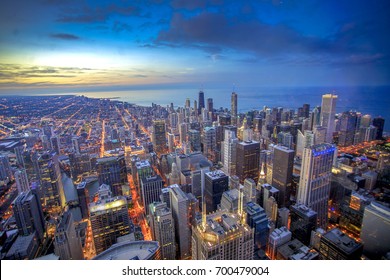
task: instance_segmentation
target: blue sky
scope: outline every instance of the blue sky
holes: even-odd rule
[[[175,87],[204,85],[217,87],[235,84],[239,86],[334,86],[389,85],[390,25],[390,1],[361,1],[333,0],[329,1],[307,0],[208,1],[164,0],[145,1],[29,0],[2,0],[0,6],[0,94],[24,92],[35,93],[46,89],[53,93],[80,90],[107,90],[119,88],[171,86]]]

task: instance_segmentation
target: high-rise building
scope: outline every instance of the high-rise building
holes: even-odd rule
[[[99,184],[105,184],[110,186],[114,196],[118,196],[122,195],[122,185],[127,184],[127,172],[125,159],[123,155],[119,156],[115,156],[99,158],[97,160],[97,170],[98,174]]]
[[[243,183],[246,178],[250,178],[257,182],[259,174],[260,154],[260,146],[259,142],[255,141],[246,141],[244,142],[237,143],[236,154],[236,175],[240,178],[240,182]]]
[[[371,204],[365,207],[360,237],[364,245],[363,250],[363,254],[367,257],[371,259],[380,259],[387,254],[390,250],[390,208],[383,205],[377,202],[371,202]]]
[[[372,125],[377,128],[377,131],[375,139],[379,140],[383,138],[383,134],[385,119],[381,117],[377,117],[373,119]]]
[[[303,104],[303,110],[302,114],[303,112],[303,117],[305,118],[309,118],[310,112],[310,104]]]
[[[244,180],[243,190],[244,196],[244,206],[246,203],[253,202],[255,203],[257,199],[257,192],[256,188],[257,184],[256,183],[253,179],[249,178],[248,178]]]
[[[320,117],[321,119],[321,126],[325,127],[326,129],[326,143],[332,143],[333,141],[333,133],[335,130],[335,119],[336,107],[336,103],[338,96],[333,94],[326,94],[322,96],[321,113]]]
[[[170,153],[174,152],[175,146],[175,135],[173,133],[169,133],[167,134],[168,136],[168,150]]]
[[[207,111],[213,113],[214,110],[213,105],[213,100],[212,98],[208,98],[207,101]]]
[[[8,156],[6,156],[0,155],[0,181],[7,181],[7,183],[11,180],[12,176],[11,166],[10,165]]]
[[[237,102],[237,97],[238,97],[236,93],[234,92],[232,92],[231,97],[231,115],[233,120],[233,124],[236,124],[237,122],[238,111]]]
[[[339,119],[340,123],[339,140],[338,144],[341,146],[349,146],[354,144],[355,131],[357,127],[357,116],[355,112],[344,112]]]
[[[268,226],[269,222],[268,218],[263,208],[257,204],[249,201],[246,205],[246,211],[247,223],[250,227],[254,229],[254,238],[255,248],[265,250],[266,248],[269,230]]]
[[[179,129],[180,143],[184,144],[187,140],[187,123],[182,123],[179,125]]]
[[[61,218],[59,222],[56,227],[56,230],[54,240],[55,253],[63,260],[82,260],[83,256],[82,247],[80,238],[77,236],[72,215],[70,211],[65,211]]]
[[[201,151],[201,139],[200,132],[197,130],[192,129],[188,131],[188,141],[190,142],[191,150],[191,151],[195,152],[197,151]]]
[[[205,127],[203,130],[202,142],[203,146],[203,154],[210,160],[214,162],[216,159],[216,153],[215,155],[216,149],[216,131],[214,127]]]
[[[73,137],[72,140],[72,145],[73,149],[76,154],[80,154],[80,148],[79,137]]]
[[[161,259],[166,260],[174,260],[176,252],[175,239],[175,228],[174,221],[172,215],[172,211],[167,207],[166,203],[160,202],[154,202],[149,205],[150,219],[150,227],[152,234],[152,239],[158,241],[160,246],[161,252]]]
[[[166,134],[165,121],[163,120],[154,120],[153,122],[152,141],[155,151],[159,153],[164,153],[166,150]]]
[[[87,153],[78,154],[76,153],[70,153],[69,156],[70,167],[71,175],[72,178],[75,182],[78,178],[78,177],[84,173],[89,173],[92,169],[91,159],[89,154]]]
[[[39,199],[35,191],[30,191],[26,192],[23,192],[17,196],[17,198],[13,201],[12,206],[16,222],[18,229],[20,235],[26,236],[35,233],[38,240],[42,242],[45,230],[45,221],[43,213]]]
[[[27,174],[25,169],[19,169],[21,170],[17,170],[14,175],[18,191],[19,194],[23,192],[28,192],[30,188],[28,179]]]
[[[160,201],[161,190],[163,187],[163,182],[162,178],[158,175],[154,176],[152,176],[146,177],[141,179],[141,185],[142,201],[145,208],[146,215],[150,214],[149,213],[149,209],[148,205],[154,202],[156,202]]]
[[[204,93],[201,89],[201,91],[199,91],[198,96],[198,114],[199,116],[202,112],[202,109],[205,108],[205,102]]]
[[[317,217],[317,213],[304,205],[301,204],[297,204],[290,207],[291,212],[290,213],[291,220],[290,225],[290,230],[292,233],[292,237],[297,239],[301,241],[305,245],[309,246],[311,237],[311,232],[316,229]]]
[[[319,144],[304,149],[302,163],[298,193],[297,202],[303,204],[317,212],[318,225],[326,230],[327,223],[328,201],[330,193],[331,179],[331,172],[334,156],[336,149],[332,144]]]
[[[61,149],[59,136],[52,136],[50,139],[52,150],[56,152],[57,155],[60,155],[60,149]]]
[[[274,146],[274,156],[272,172],[272,185],[279,190],[278,204],[280,208],[288,205],[290,198],[292,178],[293,169],[294,161],[294,154],[295,154],[294,150],[289,149],[283,146]]]
[[[227,175],[231,176],[235,175],[236,171],[236,148],[238,141],[234,130],[225,129],[224,140],[222,143],[222,161],[223,165],[222,169]]]
[[[359,260],[361,257],[363,249],[363,245],[347,235],[342,232],[337,228],[333,228],[322,236],[320,243],[320,250],[321,258],[327,260]]]
[[[303,134],[300,129],[299,131],[298,129],[297,136],[297,141],[296,152],[296,156],[300,158],[302,157],[303,149],[311,146],[315,144],[315,133],[314,135],[313,131],[307,130],[305,130]]]
[[[229,177],[223,173],[220,169],[215,171],[207,172],[204,177],[205,182],[204,189],[204,195],[206,210],[206,214],[217,210],[219,204],[220,204],[223,192],[227,191],[229,188]]]
[[[57,209],[56,212],[60,206],[65,206],[63,200],[64,199],[63,190],[60,167],[59,166],[58,156],[54,153],[44,153],[34,160],[35,169],[38,176],[39,190],[39,195],[41,200],[41,204],[46,208]]]
[[[294,142],[294,138],[292,134],[290,132],[286,132],[282,131],[277,134],[278,144],[282,145],[290,149],[294,148],[293,147]]]
[[[254,237],[254,230],[238,215],[225,210],[221,210],[203,217],[202,221],[193,227],[192,238],[192,260],[249,260],[253,259]]]
[[[178,245],[177,255],[177,259],[185,260],[191,258],[191,236],[192,232],[191,228],[192,210],[190,200],[186,194],[177,185],[170,188],[170,204],[175,225],[176,240]]]
[[[98,201],[90,203],[89,207],[90,213],[90,218],[92,229],[92,233],[97,255],[107,249],[117,242],[118,237],[126,235],[130,233],[131,225],[127,205],[127,201],[125,197],[119,196],[112,197],[110,186],[104,184],[99,187],[98,194]]]

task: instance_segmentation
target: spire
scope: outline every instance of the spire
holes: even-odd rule
[[[264,171],[264,161],[262,164],[260,173],[258,183],[258,188],[262,187],[260,186],[266,183],[266,175]]]

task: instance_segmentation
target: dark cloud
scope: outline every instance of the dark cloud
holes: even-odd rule
[[[203,48],[206,46],[216,48],[221,48],[221,47],[239,50],[246,50],[261,54],[279,53],[286,52],[304,52],[310,50],[319,50],[327,46],[326,42],[313,38],[305,37],[285,25],[268,25],[258,20],[248,20],[242,21],[238,18],[229,18],[222,14],[210,13],[206,12],[190,18],[186,18],[180,14],[175,14],[172,19],[170,29],[160,32],[156,41],[157,44],[166,43],[181,45],[191,45],[196,44]]]
[[[136,6],[126,5],[111,4],[104,6],[84,6],[80,8],[69,8],[64,10],[61,14],[57,21],[67,23],[92,23],[105,22],[114,15],[127,16],[140,16],[140,11]]]
[[[122,31],[130,32],[132,31],[132,27],[128,24],[123,22],[117,21],[115,21],[112,27],[112,30],[117,33],[124,32]]]
[[[52,38],[64,40],[77,40],[81,39],[81,38],[75,35],[66,33],[57,33],[53,34],[50,34],[51,39]]]

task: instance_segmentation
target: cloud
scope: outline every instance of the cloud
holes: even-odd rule
[[[156,44],[192,45],[217,49],[222,47],[230,49],[251,51],[260,54],[269,54],[291,52],[305,52],[309,50],[313,50],[317,51],[326,48],[327,43],[315,38],[305,37],[287,26],[282,24],[270,26],[258,20],[247,20],[243,21],[238,18],[230,18],[222,14],[205,12],[190,18],[186,18],[180,14],[174,14],[169,30],[164,30],[160,32],[156,40]]]
[[[75,35],[66,33],[57,33],[53,34],[50,34],[51,39],[52,38],[64,40],[77,40],[81,39],[81,38]]]
[[[105,22],[114,15],[127,16],[140,16],[140,11],[137,7],[129,5],[110,4],[105,6],[86,6],[79,8],[70,8],[63,10],[63,11],[57,20],[58,22],[69,23],[92,23]]]

